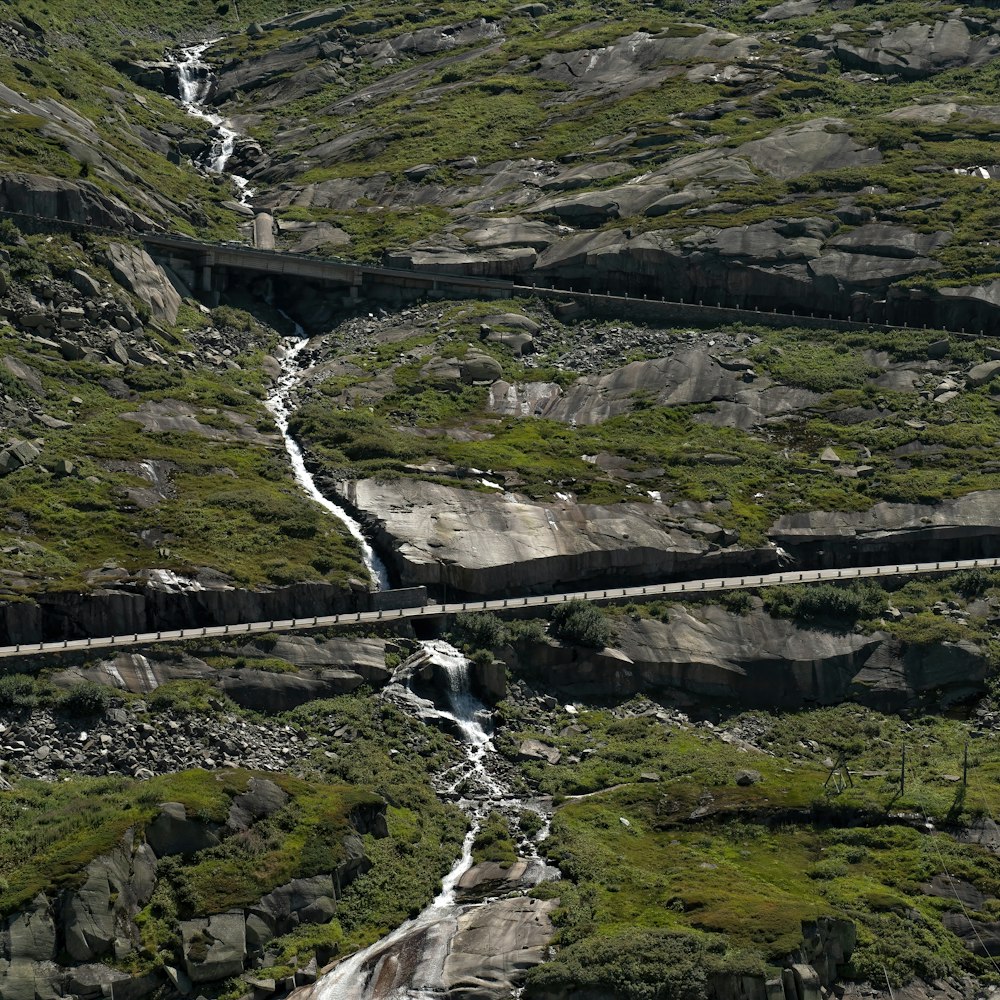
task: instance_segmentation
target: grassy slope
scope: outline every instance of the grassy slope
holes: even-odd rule
[[[700,423],[697,415],[713,409],[711,404],[658,407],[638,397],[631,412],[590,427],[529,417],[496,418],[487,412],[487,390],[481,387],[439,388],[420,373],[430,355],[462,357],[472,345],[495,356],[509,382],[555,380],[565,387],[576,379],[557,360],[579,341],[580,333],[567,326],[545,353],[521,362],[505,347],[478,341],[480,318],[498,309],[495,303],[462,304],[447,307],[441,325],[448,335],[416,329],[410,338],[344,358],[364,374],[349,377],[350,386],[362,386],[359,404],[349,408],[347,376],[321,383],[296,414],[292,428],[309,442],[313,454],[326,468],[359,476],[412,474],[412,468],[430,460],[517,477],[517,491],[542,500],[568,490],[584,502],[643,501],[647,490],[660,490],[665,500],[727,498],[732,509],[712,515],[748,543],[759,541],[774,519],[784,513],[810,509],[861,510],[881,501],[920,503],[1000,486],[993,458],[993,443],[1000,435],[1000,405],[988,386],[964,392],[945,407],[922,398],[919,386],[910,392],[883,390],[872,381],[877,372],[860,354],[862,348],[887,351],[895,362],[923,358],[935,334],[920,332],[892,335],[740,328],[761,338],[750,353],[758,372],[781,384],[820,391],[824,398],[801,418],[767,422],[766,428],[751,432]],[[832,445],[845,462],[863,461],[877,470],[871,479],[844,479],[818,460],[825,446]],[[619,456],[643,478],[641,491],[628,483],[627,472],[613,477],[582,457],[602,453]],[[985,357],[983,345],[953,338],[948,362],[957,368]],[[364,398],[364,381],[389,372],[393,388],[386,394]],[[899,464],[889,453],[910,442],[932,448]],[[466,427],[490,434],[486,440],[453,440],[447,430]],[[741,457],[740,465],[712,465],[701,460],[705,454],[720,452]],[[860,422],[841,421],[839,413],[856,407],[873,414]],[[505,303],[504,308],[531,313],[530,303]],[[453,484],[476,487],[477,477],[452,479]],[[433,433],[419,437],[402,430],[414,425]],[[621,358],[621,364],[645,356],[637,351]],[[864,446],[872,451],[871,459],[859,457]],[[651,468],[663,471],[651,478],[644,474]]]
[[[692,934],[719,953],[711,962],[749,971],[780,960],[799,945],[802,922],[821,916],[847,916],[859,926],[859,946],[847,975],[871,979],[885,962],[896,983],[917,975],[935,978],[961,970],[987,975],[989,963],[968,953],[939,923],[942,912],[961,910],[957,900],[927,896],[919,885],[946,870],[994,896],[1000,889],[1000,865],[990,852],[914,828],[925,814],[953,824],[1000,810],[996,786],[1000,757],[989,740],[972,742],[969,788],[946,776],[961,773],[962,751],[970,726],[928,717],[909,723],[854,706],[840,707],[775,718],[762,713],[732,719],[723,727],[739,735],[752,729],[765,753],[726,743],[707,731],[666,728],[649,717],[617,719],[602,711],[554,720],[588,727],[586,734],[557,737],[522,728],[516,737],[536,735],[582,760],[578,765],[521,765],[531,785],[559,794],[598,792],[591,797],[563,803],[556,815],[549,851],[570,883],[551,891],[563,896],[560,938],[566,952],[536,974],[538,985],[580,981],[579,954],[644,931]],[[844,750],[856,784],[839,794],[823,786],[830,770],[822,762]],[[618,959],[613,949],[585,974],[607,977]],[[735,784],[737,772],[749,768],[760,772],[760,782],[745,788]],[[900,795],[898,778],[902,745],[908,747],[906,791]],[[640,772],[657,771],[659,782],[638,784]],[[995,899],[982,907],[990,920],[998,904]]]
[[[327,955],[347,953],[378,938],[423,907],[438,890],[440,880],[458,855],[466,821],[455,807],[439,803],[428,785],[428,774],[455,761],[454,741],[362,693],[311,703],[287,716],[299,732],[323,737],[342,726],[351,728],[351,743],[331,743],[341,752],[321,753],[300,763],[306,778],[270,773],[258,775],[277,782],[292,797],[285,809],[254,826],[253,837],[235,836],[189,859],[160,860],[158,885],[149,904],[138,917],[143,947],[128,959],[128,970],[138,973],[178,958],[177,920],[245,905],[292,879],[330,872],[343,856],[342,838],[352,830],[346,819],[353,808],[387,800],[388,838],[363,838],[374,867],[346,889],[335,920],[326,925],[305,925],[270,943],[276,966],[259,974],[286,975],[305,964],[318,947]],[[19,781],[12,792],[0,793],[0,914],[10,913],[42,890],[50,893],[79,883],[86,863],[113,848],[130,826],[139,831],[158,814],[160,801],[182,801],[189,816],[209,822],[225,822],[232,797],[245,789],[250,772],[196,770],[140,782],[122,778],[78,778],[59,783]],[[153,711],[210,713],[216,711],[181,682],[151,701]]]
[[[818,117],[840,117],[861,145],[878,145],[884,157],[881,165],[835,170],[784,181],[759,174],[757,184],[719,184],[730,207],[692,219],[685,207],[654,219],[623,220],[637,229],[667,229],[680,236],[702,225],[739,226],[777,216],[830,215],[843,192],[855,194],[857,203],[924,232],[942,230],[955,234],[951,243],[933,253],[944,268],[912,282],[956,283],[998,272],[995,247],[983,242],[1000,214],[1000,189],[990,181],[950,174],[947,169],[993,162],[992,123],[957,119],[943,124],[890,121],[883,114],[923,100],[993,105],[999,68],[995,61],[973,69],[947,69],[921,80],[865,79],[843,73],[838,63],[811,63],[799,38],[845,22],[856,29],[854,41],[864,38],[863,29],[876,20],[890,28],[946,16],[955,4],[874,3],[820,12],[764,26],[754,18],[770,5],[764,0],[750,0],[720,9],[709,2],[677,3],[639,10],[633,2],[558,5],[537,19],[513,13],[514,3],[477,4],[453,0],[429,11],[405,4],[386,5],[374,0],[360,3],[337,23],[371,41],[435,24],[456,24],[482,16],[500,19],[505,37],[499,47],[482,44],[459,50],[461,60],[426,72],[401,90],[341,110],[335,103],[386,75],[422,65],[434,57],[406,57],[378,70],[364,64],[341,69],[345,79],[279,108],[264,108],[252,118],[254,131],[267,144],[296,118],[308,121],[328,139],[367,129],[379,137],[377,144],[360,143],[333,165],[303,163],[297,183],[384,173],[398,180],[406,168],[423,162],[439,166],[426,183],[449,181],[448,163],[474,154],[484,164],[513,157],[620,159],[623,153],[601,150],[634,129],[636,138],[623,154],[640,156],[618,181],[709,145],[733,146],[766,136],[778,127]],[[660,87],[576,98],[565,86],[533,74],[545,54],[593,49],[638,30],[687,35],[693,22],[757,38],[764,83],[742,89],[711,80],[693,82],[680,72]],[[338,224],[354,236],[353,246],[336,251],[370,258],[446,227],[448,216],[437,208],[363,204],[352,210],[289,208],[289,218],[319,218]],[[219,59],[259,54],[288,41],[288,32],[275,32],[260,39],[228,38],[217,50]],[[682,117],[719,102],[732,104],[710,122]],[[965,7],[965,14],[993,21],[990,8]],[[869,184],[885,188],[858,193]]]
[[[238,324],[233,335],[247,344],[236,369],[224,370],[200,364],[184,366],[177,353],[192,348],[192,335],[210,319],[190,309],[181,314],[176,331],[148,332],[149,345],[168,360],[171,367],[111,368],[84,361],[67,361],[45,344],[30,343],[9,327],[0,329],[0,355],[18,359],[32,368],[42,381],[41,393],[6,374],[5,388],[31,407],[72,424],[64,429],[20,428],[19,437],[45,433],[42,459],[0,481],[4,521],[10,540],[0,558],[0,571],[15,593],[36,589],[85,587],[84,575],[111,562],[130,571],[156,566],[184,574],[204,565],[215,567],[245,586],[321,579],[343,584],[349,576],[366,576],[357,548],[340,526],[303,495],[293,481],[277,435],[267,444],[241,442],[229,413],[272,436],[274,422],[262,404],[267,385],[261,361],[276,339],[275,332],[232,310],[220,310],[212,317],[217,325]],[[102,277],[92,258],[67,241],[36,238],[15,252],[11,273],[21,283],[63,276],[76,266]],[[167,400],[190,404],[209,431],[224,430],[232,439],[211,440],[197,433],[152,433],[120,415],[135,412],[145,402]],[[171,495],[149,507],[137,506],[127,491],[151,486],[138,467],[143,460],[171,463]],[[78,469],[73,476],[55,477],[46,470],[59,458],[70,459]],[[132,394],[126,399],[111,377],[120,376]],[[140,541],[143,531],[157,531],[155,543]]]

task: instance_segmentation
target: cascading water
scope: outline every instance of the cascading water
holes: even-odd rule
[[[198,164],[209,172],[222,174],[233,154],[239,133],[224,116],[205,110],[204,104],[211,86],[211,71],[202,56],[216,39],[193,46],[180,49],[180,57],[174,60],[178,73],[180,99],[187,112],[209,123],[212,128],[213,144],[210,153]],[[238,201],[247,206],[254,193],[246,177],[230,173],[238,192]]]
[[[291,396],[300,373],[299,357],[310,341],[301,326],[295,323],[295,335],[284,341],[281,359],[282,372],[266,402],[280,432],[297,482],[311,498],[340,520],[359,544],[364,562],[379,590],[388,590],[391,586],[387,568],[363,534],[360,524],[343,508],[327,497],[319,490],[312,475],[306,466],[301,449],[289,431],[289,419],[291,411]]]
[[[360,524],[342,507],[329,499],[320,491],[305,464],[301,449],[289,432],[290,398],[299,374],[299,356],[308,344],[308,338],[300,325],[296,323],[294,336],[285,340],[281,359],[282,372],[265,404],[274,417],[284,442],[296,481],[310,497],[343,522],[360,546],[364,562],[378,590],[387,590],[391,585],[386,566],[374,551],[362,532]],[[215,137],[211,153],[200,163],[204,169],[216,173],[223,173],[234,151],[239,134],[225,118],[203,108],[211,86],[211,70],[202,57],[215,40],[180,49],[180,57],[174,60],[178,73],[180,99],[187,112],[210,123]],[[239,202],[246,205],[254,194],[247,179],[235,174],[230,174],[239,192]]]
[[[490,807],[519,807],[523,806],[497,771],[498,761],[488,726],[489,710],[470,692],[468,661],[456,648],[441,640],[421,643],[427,655],[444,676],[448,708],[434,708],[411,694],[407,697],[421,703],[421,718],[439,720],[461,735],[466,759],[442,778],[445,794],[462,789],[460,804],[470,816],[471,827],[464,841],[461,857],[444,879],[441,892],[425,910],[376,943],[345,960],[313,986],[295,995],[301,1000],[385,1000],[440,1000],[444,987],[444,967],[462,913],[489,903],[462,904],[458,897],[459,882],[472,865],[472,847],[477,832]],[[524,852],[543,869],[533,846]],[[555,874],[553,869],[545,869],[547,878]]]

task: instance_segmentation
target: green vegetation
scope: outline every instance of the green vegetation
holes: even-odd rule
[[[46,429],[41,459],[0,480],[4,524],[11,537],[0,557],[0,579],[17,592],[47,589],[86,589],[107,571],[161,568],[186,577],[209,565],[243,585],[321,580],[337,583],[366,575],[355,544],[339,524],[306,498],[295,484],[283,456],[259,430],[270,431],[274,423],[265,408],[264,350],[274,344],[274,333],[244,313],[225,307],[211,317],[219,328],[230,328],[246,347],[234,368],[184,367],[178,352],[189,349],[199,328],[147,332],[149,347],[169,360],[170,367],[130,367],[123,372],[125,390],[110,377],[119,373],[86,360],[65,360],[54,345],[29,345],[12,328],[0,329],[0,357],[20,361],[39,376],[41,391],[18,379],[17,390],[30,406],[66,424]],[[94,272],[90,257],[66,239],[33,237],[12,253],[11,274],[23,282],[67,275],[75,266]],[[155,430],[157,406],[186,420],[192,430]],[[73,475],[57,476],[49,472],[60,458],[74,463]],[[34,436],[26,425],[21,434]]]
[[[496,862],[505,867],[514,863],[517,857],[517,849],[512,837],[509,823],[501,813],[495,811],[490,813],[482,823],[476,834],[473,844],[473,863]]]
[[[343,359],[365,372],[361,388],[321,383],[296,413],[291,427],[332,476],[380,478],[419,475],[415,468],[430,461],[443,470],[435,478],[457,487],[483,489],[472,469],[485,470],[533,499],[548,500],[565,491],[583,503],[648,502],[647,491],[658,491],[665,501],[713,501],[714,510],[706,516],[750,545],[762,544],[768,529],[780,515],[810,510],[864,510],[879,502],[931,503],[975,490],[1000,488],[1000,469],[993,458],[993,442],[1000,437],[1000,399],[987,386],[966,390],[945,405],[928,401],[919,382],[909,391],[882,389],[865,351],[884,352],[893,363],[927,359],[927,347],[939,336],[928,332],[856,333],[739,327],[731,332],[758,340],[751,350],[757,372],[783,384],[813,389],[818,399],[799,414],[767,421],[766,429],[746,431],[710,422],[715,404],[661,406],[647,394],[636,394],[628,410],[593,424],[565,422],[531,416],[496,416],[482,386],[440,383],[426,366],[434,358],[462,358],[472,349],[488,353],[500,364],[505,381],[523,385],[551,378],[564,388],[580,380],[552,364],[574,345],[572,327],[559,328],[544,352],[522,360],[502,346],[478,339],[478,323],[496,303],[462,303],[446,310],[447,333],[433,340],[418,327],[406,341],[382,343]],[[948,363],[958,368],[984,359],[983,345],[954,337],[948,345]],[[871,473],[861,478],[843,475],[819,457],[829,445],[846,465],[868,465]],[[538,307],[519,302],[506,307],[530,316]],[[616,461],[603,466],[583,456],[612,456]],[[587,330],[597,341],[611,325]],[[723,455],[724,461],[705,461],[708,455]]]
[[[557,605],[552,611],[551,630],[555,637],[568,644],[600,649],[612,644],[616,634],[611,623],[606,619],[602,610],[596,605],[581,601],[572,601]]]
[[[159,813],[158,802],[181,801],[189,815],[206,822],[225,822],[232,797],[246,789],[250,771],[207,772],[198,770],[137,782],[122,778],[78,779],[65,783],[19,782],[13,791],[0,796],[0,856],[5,883],[0,899],[0,913],[9,914],[35,895],[78,883],[88,862],[115,846],[130,826],[140,831]],[[258,866],[245,845],[230,839],[218,850],[230,856],[242,879],[237,886],[229,882],[235,870],[222,871],[219,866],[202,866],[202,858],[184,869],[193,913],[216,912],[211,901],[234,892],[259,896],[287,880],[286,873],[316,874],[336,864],[343,852],[340,842],[349,829],[348,816],[355,807],[380,804],[379,796],[345,786],[315,785],[285,775],[267,775],[292,796],[285,816],[272,822],[276,834],[281,833],[266,861]],[[323,863],[307,849],[323,829],[329,853]]]
[[[989,961],[971,954],[941,922],[943,914],[962,910],[956,896],[924,888],[934,876],[948,872],[979,887],[987,897],[981,919],[991,920],[1000,887],[1000,865],[990,852],[920,828],[925,815],[947,829],[1000,810],[996,781],[1000,756],[988,740],[972,741],[967,788],[958,777],[970,726],[934,717],[906,721],[851,705],[781,716],[758,712],[732,717],[718,733],[688,726],[666,726],[644,713],[641,701],[621,712],[592,711],[555,719],[547,735],[520,724],[509,705],[503,749],[511,754],[522,737],[542,738],[562,751],[564,761],[555,767],[527,761],[519,765],[531,785],[561,800],[546,849],[565,880],[543,890],[560,899],[557,959],[531,973],[536,987],[576,984],[622,988],[626,997],[647,998],[652,983],[671,983],[654,957],[657,948],[673,955],[682,969],[697,960],[707,972],[762,973],[799,947],[803,923],[824,916],[849,918],[858,927],[858,946],[844,976],[874,981],[884,964],[893,983],[967,972],[990,975]],[[899,789],[902,746],[907,746],[905,791]],[[750,734],[758,751],[741,742]],[[660,780],[639,780],[652,771]]]

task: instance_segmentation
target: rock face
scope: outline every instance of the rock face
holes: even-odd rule
[[[132,828],[110,853],[97,857],[86,867],[82,884],[56,898],[41,894],[0,924],[0,996],[7,1000],[54,1000],[61,996],[83,1000],[103,996],[143,997],[164,985],[161,971],[135,978],[96,962],[125,960],[141,943],[135,917],[151,898],[156,884],[157,857],[201,850],[219,843],[218,829],[186,817],[180,803],[164,803],[159,817],[146,829],[148,843],[139,843]],[[184,995],[193,984],[215,983],[242,974],[250,961],[259,958],[268,940],[301,924],[329,922],[342,892],[356,877],[371,868],[359,833],[387,836],[384,805],[372,804],[356,808],[349,818],[356,831],[344,837],[344,855],[330,873],[295,880],[268,893],[250,907],[180,921],[178,945],[184,960],[184,970],[164,970]],[[234,797],[225,834],[239,834],[283,806],[288,797],[273,781],[252,778],[245,793]],[[70,961],[57,966],[54,960],[61,950]]]
[[[58,592],[38,594],[34,604],[26,601],[0,605],[0,642],[9,644],[66,638],[152,632],[200,625],[279,620],[383,607],[422,604],[427,595],[412,590],[377,593],[350,591],[324,583],[305,583],[258,591],[237,589],[207,574],[203,582],[197,579],[179,587],[158,579],[134,580],[84,593]]]
[[[175,324],[181,298],[163,271],[141,247],[112,242],[108,245],[105,256],[108,267],[117,281],[149,306],[153,318],[168,325]]]
[[[920,704],[923,698],[933,695],[941,702],[960,701],[981,690],[989,671],[987,655],[975,645],[947,643],[928,646],[905,646],[880,631],[868,635],[803,627],[756,610],[739,617],[720,607],[709,605],[696,610],[672,608],[667,621],[647,619],[621,621],[616,646],[599,652],[550,644],[535,646],[522,660],[524,670],[543,672],[548,689],[583,698],[628,697],[642,692],[663,691],[693,703],[707,699],[744,706],[793,709],[815,704],[835,704],[849,698],[889,712]]]
[[[980,491],[934,505],[879,503],[867,511],[858,513],[832,512],[814,512],[784,516],[774,523],[769,533],[773,540],[810,565],[874,565],[882,561],[912,561],[917,552],[921,561],[992,556],[1000,550],[1000,523],[996,514],[1000,507],[1000,492]]]
[[[93,183],[85,181],[73,181],[25,173],[6,173],[0,180],[0,209],[48,219],[58,219],[72,223],[102,226],[118,230],[127,229],[143,231],[153,228],[152,220],[133,211],[118,199],[105,193]]]
[[[136,914],[149,901],[155,884],[156,856],[149,844],[135,845],[134,834],[130,830],[121,845],[109,854],[98,858],[88,866],[85,881],[81,887],[68,894],[63,904],[61,919],[66,950],[77,962],[88,962],[109,954],[117,957],[130,951],[139,942],[139,933],[133,922]]]
[[[472,909],[459,917],[457,932],[452,940],[450,951],[444,965],[444,980],[449,996],[469,1000],[488,1000],[505,994],[520,983],[528,970],[543,961],[555,930],[550,916],[558,905],[558,900],[541,900],[524,897],[515,897]]]
[[[380,483],[366,480],[337,485],[348,503],[373,525],[376,535],[404,585],[448,586],[449,591],[476,595],[530,592],[534,588],[577,588],[628,576],[630,580],[668,577],[694,566],[722,565],[727,553],[710,554],[709,544],[690,536],[652,505],[620,504],[613,506],[533,503],[509,495],[491,496],[413,480]],[[734,551],[729,556],[733,565],[769,565],[775,559],[774,552]]]

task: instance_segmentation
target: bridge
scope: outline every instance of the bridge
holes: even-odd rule
[[[0,647],[0,659],[58,653],[121,649],[158,643],[170,643],[218,637],[236,637],[258,633],[305,631],[311,629],[379,623],[388,624],[419,619],[434,619],[463,613],[510,612],[546,608],[576,600],[599,603],[656,599],[660,597],[694,597],[721,592],[823,582],[843,582],[861,579],[904,577],[955,572],[964,570],[1000,568],[1000,558],[978,559],[786,572],[751,576],[720,578],[557,594],[414,606],[392,609],[296,619],[198,627],[166,631],[24,644]]]

